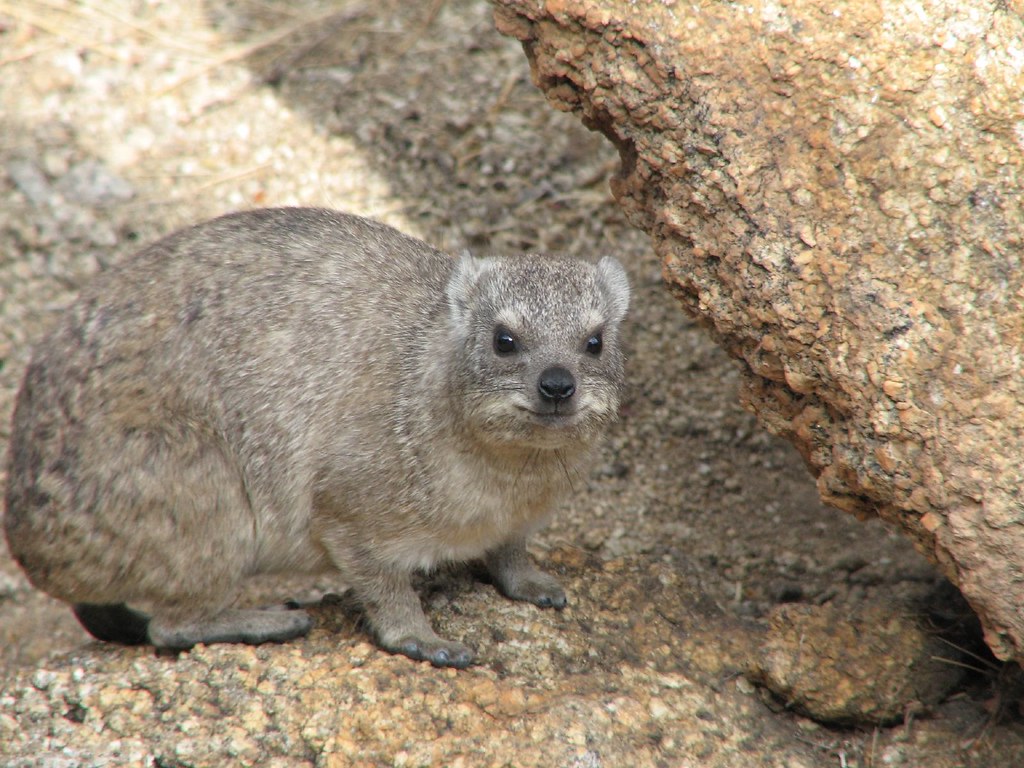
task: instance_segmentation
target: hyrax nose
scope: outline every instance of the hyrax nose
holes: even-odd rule
[[[557,403],[570,398],[576,390],[576,382],[571,372],[560,366],[553,366],[544,370],[539,377],[538,390],[542,399],[548,402]]]

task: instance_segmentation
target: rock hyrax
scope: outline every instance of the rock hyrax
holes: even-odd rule
[[[226,216],[171,235],[94,280],[35,351],[17,400],[11,437],[5,524],[10,550],[36,586],[72,605],[83,625],[99,639],[182,649],[198,643],[284,641],[307,633],[312,621],[301,610],[243,610],[233,607],[240,581],[249,574],[336,568],[351,586],[381,647],[441,666],[466,666],[473,658],[469,648],[435,635],[410,584],[410,573],[449,561],[483,558],[496,586],[509,597],[559,609],[567,600],[558,582],[532,565],[524,546],[588,459],[603,428],[616,417],[623,377],[620,326],[630,297],[622,265],[608,256],[595,263],[534,255],[503,258],[452,257],[374,221],[320,209],[270,209]]]

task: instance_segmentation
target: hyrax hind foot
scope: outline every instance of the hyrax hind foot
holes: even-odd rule
[[[199,643],[237,643],[260,644],[266,642],[283,642],[307,634],[313,622],[306,612],[298,610],[229,610],[202,620],[175,622],[150,617],[123,604],[75,604],[72,609],[81,623],[96,639],[130,645],[136,645],[148,642],[159,648],[185,650]]]
[[[149,617],[122,604],[90,604],[80,603],[73,606],[74,614],[81,624],[92,636],[101,641],[118,643],[126,645],[139,645],[148,642],[148,629]]]
[[[160,648],[183,650],[190,648],[197,644],[230,643],[260,644],[268,642],[284,642],[307,634],[312,626],[312,620],[306,612],[299,610],[285,610],[231,609],[201,620],[174,622],[154,617],[148,626],[148,636],[151,643]]]

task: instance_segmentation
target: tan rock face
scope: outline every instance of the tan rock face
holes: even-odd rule
[[[1021,268],[1024,227],[1024,3],[974,0],[840,4],[812,1],[728,3],[496,0],[498,28],[524,42],[536,82],[557,108],[574,111],[617,144],[624,163],[612,189],[634,223],[651,233],[671,286],[688,311],[701,318],[726,348],[746,365],[745,401],[768,428],[789,438],[805,456],[826,502],[859,515],[877,514],[901,527],[956,582],[982,618],[989,644],[999,657],[1024,659],[1024,273]]]

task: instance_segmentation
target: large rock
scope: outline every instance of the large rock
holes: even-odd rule
[[[623,163],[612,189],[634,223],[651,233],[672,287],[687,310],[703,319],[725,348],[746,364],[745,400],[768,428],[793,440],[817,477],[822,498],[858,515],[876,514],[896,524],[957,583],[983,621],[988,643],[999,657],[1024,660],[1024,388],[1024,274],[1021,269],[1024,121],[1024,4],[1019,0],[903,0],[837,4],[820,0],[736,3],[637,3],[609,0],[496,0],[499,29],[522,40],[536,81],[557,108],[574,111],[617,144]]]

